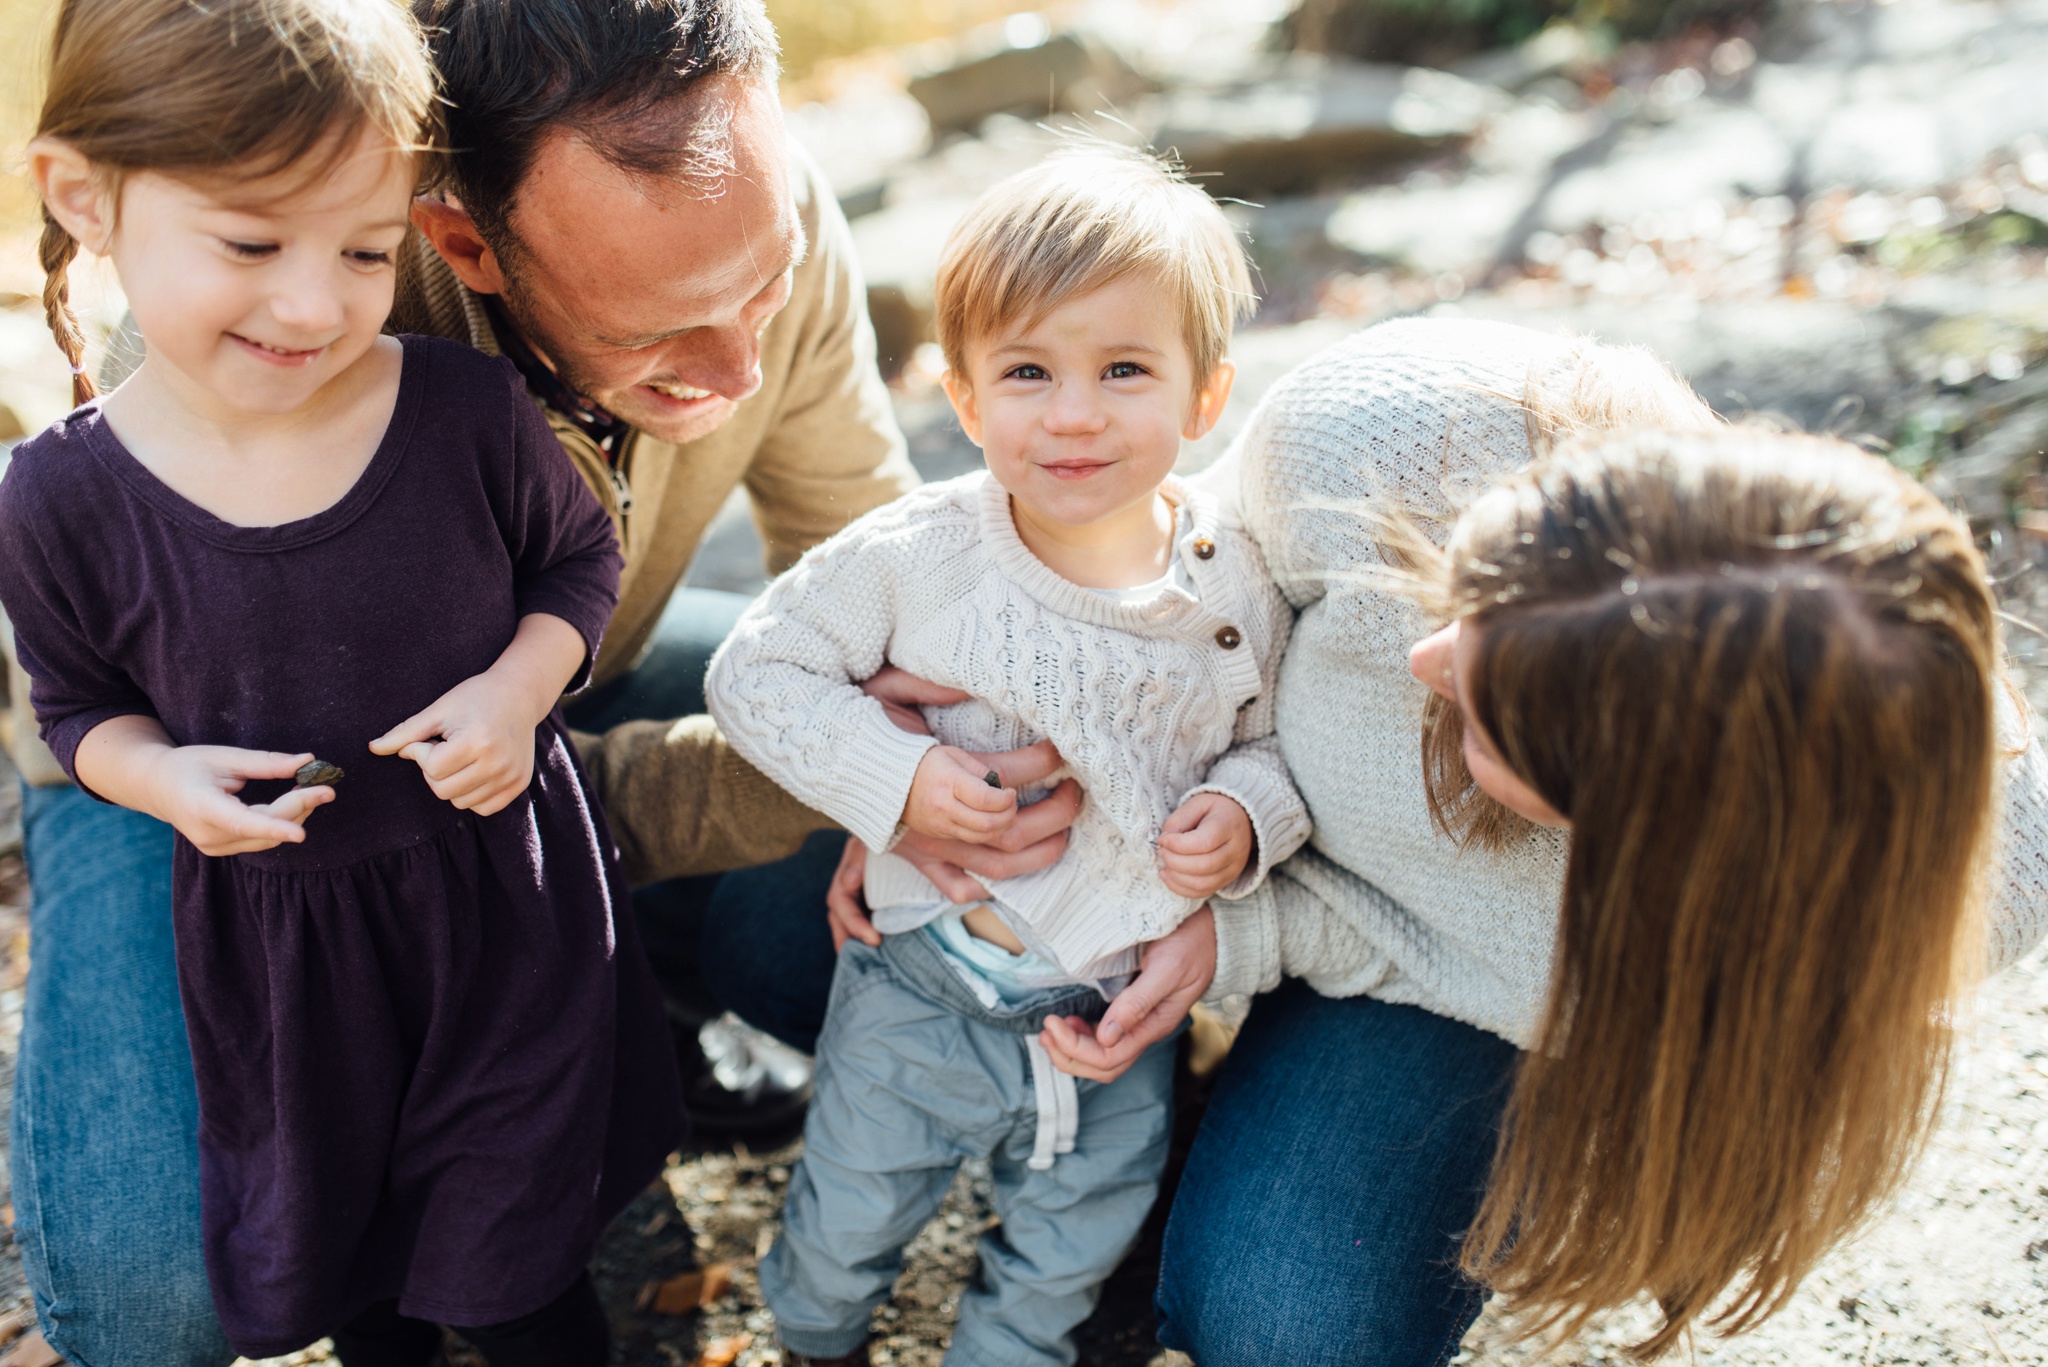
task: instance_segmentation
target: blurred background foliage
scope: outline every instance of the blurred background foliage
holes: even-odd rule
[[[55,10],[51,0],[0,0],[0,171],[0,231],[12,230],[33,221],[36,203],[20,173],[22,147],[34,124],[41,83],[41,65],[45,58],[48,22]]]
[[[781,37],[787,79],[800,86],[833,60],[877,48],[902,46],[955,35],[1025,9],[1041,8],[1030,0],[769,0],[768,7]],[[0,0],[0,146],[7,174],[0,178],[0,230],[21,227],[34,219],[35,203],[19,173],[21,148],[34,124],[54,0]]]
[[[1557,19],[1597,28],[1619,39],[1660,36],[1696,23],[1759,16],[1770,0],[1304,0],[1276,36],[1279,42],[1308,50],[1340,53],[1370,60],[1442,64],[1481,49],[1521,41]],[[1024,10],[1062,7],[1023,0],[767,0],[783,44],[786,81],[800,93],[840,59],[871,51],[948,38]],[[0,179],[0,231],[25,226],[34,220],[34,202],[18,172],[21,148],[33,124],[53,0],[0,0],[0,147],[9,174]]]

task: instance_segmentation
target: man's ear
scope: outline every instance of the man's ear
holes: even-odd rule
[[[53,137],[38,137],[30,142],[27,149],[28,173],[51,217],[87,251],[104,256],[110,246],[117,215],[117,203],[106,178],[97,172],[90,161],[71,144]]]
[[[1234,362],[1227,357],[1219,360],[1209,378],[1196,395],[1188,421],[1183,430],[1184,439],[1197,440],[1212,430],[1224,411],[1234,382],[1235,372]]]
[[[955,370],[948,369],[942,377],[942,384],[962,429],[968,439],[978,447],[983,445],[981,427],[976,397],[972,385]]]
[[[421,197],[414,200],[411,213],[412,221],[463,284],[475,293],[497,295],[505,292],[505,276],[499,260],[465,209],[439,199]]]

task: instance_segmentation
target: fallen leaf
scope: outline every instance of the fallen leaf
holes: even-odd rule
[[[0,1357],[0,1367],[65,1367],[64,1359],[50,1347],[39,1332],[32,1332],[19,1341],[4,1357]]]
[[[694,1361],[691,1367],[731,1367],[741,1352],[751,1344],[753,1337],[748,1331],[731,1337],[712,1341]]]
[[[27,1310],[21,1310],[0,1318],[0,1348],[4,1348],[12,1343],[26,1330],[34,1325],[33,1313]]]
[[[642,1290],[639,1306],[659,1314],[680,1315],[690,1314],[724,1296],[731,1286],[732,1270],[730,1264],[714,1263],[704,1268],[683,1273]]]

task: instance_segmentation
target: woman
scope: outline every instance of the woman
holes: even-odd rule
[[[1566,1327],[1647,1292],[1667,1319],[1640,1351],[1655,1356],[1695,1322],[1738,1332],[1777,1308],[1816,1259],[1894,1186],[1923,1137],[1948,1057],[1944,1007],[1984,965],[2005,966],[2041,934],[2048,891],[2048,774],[1999,684],[1992,599],[1966,530],[1918,486],[1840,443],[1719,428],[1696,397],[1646,358],[1481,322],[1415,321],[1377,327],[1306,364],[1268,394],[1222,480],[1238,483],[1243,515],[1300,615],[1276,696],[1283,750],[1316,820],[1316,838],[1249,901],[1216,904],[1213,998],[1262,991],[1225,1067],[1171,1212],[1159,1300],[1162,1341],[1209,1367],[1279,1363],[1434,1367],[1452,1356],[1490,1288]],[[1173,1015],[1174,988],[1202,976],[1205,925],[1193,922],[1119,1021],[1118,1044],[1061,1022],[1046,1039],[1076,1071],[1105,1077]],[[1582,444],[1481,493],[1576,432]],[[1584,445],[1587,435],[1646,426],[1667,431]]]

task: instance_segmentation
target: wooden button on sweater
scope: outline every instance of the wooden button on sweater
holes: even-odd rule
[[[1242,638],[1240,633],[1235,627],[1225,626],[1216,633],[1215,638],[1218,644],[1225,649],[1235,649],[1241,644]]]
[[[1212,559],[1216,551],[1216,546],[1212,539],[1205,537],[1197,537],[1192,544],[1193,553],[1200,559],[1205,560]]]

